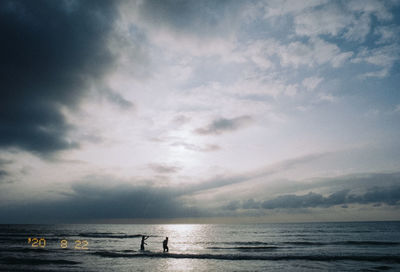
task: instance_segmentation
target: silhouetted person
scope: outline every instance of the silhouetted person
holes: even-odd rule
[[[163,242],[163,252],[168,252],[169,251],[168,246],[168,237],[166,237],[166,238]]]
[[[140,248],[141,251],[144,251],[145,249],[144,245],[148,245],[145,243],[145,239],[146,240],[150,237],[148,236],[142,236]]]

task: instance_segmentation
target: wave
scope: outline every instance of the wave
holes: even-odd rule
[[[292,245],[304,245],[314,246],[335,245],[374,245],[391,246],[395,246],[400,245],[400,242],[382,241],[345,241],[325,242],[317,242],[299,241],[295,241],[293,242],[283,242],[283,244]]]
[[[346,241],[342,242],[338,242],[337,244],[348,245],[382,245],[387,246],[396,245],[400,245],[400,242],[382,241]]]
[[[259,246],[270,245],[271,243],[255,241],[237,241],[235,242],[215,242],[209,243],[211,242],[204,242],[207,244],[221,244],[238,245],[243,245],[245,246],[250,245]]]
[[[355,245],[378,246],[396,246],[400,245],[400,242],[390,241],[363,241],[350,240],[346,241],[336,241],[328,242],[306,241],[297,241],[281,242],[281,241],[266,243],[268,242],[260,242],[256,241],[248,242],[223,242],[205,243],[208,244],[215,244],[232,245],[241,247],[242,246],[248,246],[271,247],[277,247],[280,245],[285,245],[308,246],[316,246],[339,245]],[[220,247],[209,247],[209,249],[224,249],[223,247],[219,248]],[[225,249],[230,249],[229,247]]]
[[[15,247],[17,248],[0,248],[0,252],[9,252],[26,253],[32,252],[39,253],[37,252],[44,253],[51,253],[51,250],[42,248],[31,248],[33,247],[25,248],[19,248]]]
[[[114,238],[118,239],[131,238],[137,238],[142,236],[142,234],[138,234],[130,235],[125,234],[105,233],[101,233],[95,232],[97,233],[80,233],[79,235],[80,237],[95,238]]]
[[[69,265],[80,264],[80,262],[73,261],[69,260],[57,259],[45,259],[27,258],[7,257],[0,259],[0,263],[7,264],[24,264],[37,265],[56,264],[62,264]]]
[[[207,249],[225,250],[230,250],[247,251],[267,251],[276,249],[279,247],[273,246],[260,246],[252,247],[244,246],[240,246],[238,247],[207,247]]]
[[[400,263],[400,256],[388,255],[390,256],[368,256],[346,255],[341,256],[339,255],[272,255],[268,256],[250,255],[222,254],[202,254],[180,253],[147,252],[133,253],[122,253],[103,251],[97,251],[99,252],[90,253],[98,256],[110,258],[165,258],[188,259],[205,259],[228,260],[268,260],[272,261],[287,260],[298,260],[321,261],[340,261],[344,260],[355,261],[382,262],[391,262]]]
[[[23,233],[0,233],[0,237],[25,237],[29,234]]]

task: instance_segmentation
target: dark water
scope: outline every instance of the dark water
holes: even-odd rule
[[[355,223],[318,223],[227,225],[11,225],[0,225],[0,271],[6,271],[275,271],[279,269],[287,271],[400,271],[400,222],[359,222]],[[146,252],[139,251],[141,234],[152,236],[147,240]],[[169,235],[169,253],[162,253],[162,240]]]

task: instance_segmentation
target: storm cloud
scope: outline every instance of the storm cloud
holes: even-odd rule
[[[291,211],[299,209],[322,208],[326,209],[336,206],[347,208],[352,204],[381,206],[386,205],[399,208],[400,202],[400,186],[396,185],[368,187],[361,192],[347,189],[324,195],[310,191],[302,194],[284,194],[264,201],[251,198],[246,200],[232,200],[221,206],[213,206],[210,210],[209,201],[192,202],[193,194],[207,189],[209,190],[218,188],[221,184],[214,186],[209,185],[204,187],[198,185],[184,186],[156,186],[158,180],[124,180],[111,176],[89,176],[73,184],[68,192],[64,191],[57,194],[57,198],[21,202],[0,207],[0,222],[14,223],[73,222],[93,222],[97,220],[140,219],[204,218],[214,216],[220,212],[250,212],[257,210],[261,213],[265,213],[269,210],[284,210]],[[397,177],[397,172],[392,175]]]
[[[3,178],[8,176],[8,172],[2,169],[0,169],[0,183],[2,183],[3,179]]]
[[[230,132],[237,130],[246,126],[253,122],[253,118],[251,116],[245,115],[244,116],[240,116],[235,118],[230,119],[224,118],[220,118],[215,120],[205,127],[203,128],[199,128],[195,130],[196,133],[202,135],[218,135],[223,133]]]
[[[84,181],[74,184],[71,188],[73,192],[67,193],[63,193],[61,198],[57,200],[44,200],[28,203],[30,204],[18,204],[0,208],[0,222],[15,222],[13,223],[26,222],[82,222],[100,219],[121,219],[144,218],[160,218],[195,217],[201,215],[199,209],[186,206],[185,204],[178,199],[179,195],[176,191],[166,188],[153,188],[155,187],[122,184],[111,186],[106,186]],[[108,182],[116,182],[116,180],[109,179]]]
[[[140,19],[146,22],[147,24],[157,28],[164,27],[168,28],[175,32],[190,35],[198,35],[203,37],[227,35],[227,30],[233,30],[233,26],[238,24],[238,17],[242,16],[241,12],[246,4],[239,1],[178,1],[170,0],[164,1],[154,0],[152,1],[143,1],[138,4]],[[221,16],[222,13],[226,16]]]
[[[79,144],[68,137],[68,133],[73,127],[67,121],[61,111],[63,107],[75,109],[85,94],[91,80],[98,80],[103,76],[112,63],[112,56],[107,47],[107,37],[112,28],[116,13],[114,1],[23,1],[14,0],[0,2],[0,31],[2,35],[2,41],[0,45],[0,81],[2,82],[0,98],[0,147],[15,147],[43,155],[62,150],[76,148]],[[111,99],[122,101],[117,96]]]
[[[336,206],[340,206],[347,209],[351,204],[364,205],[400,207],[400,185],[399,187],[400,176],[398,172],[392,173],[361,173],[352,175],[348,175],[307,180],[303,182],[295,181],[286,181],[285,183],[274,188],[269,188],[264,197],[256,198],[243,198],[232,201],[228,201],[219,207],[224,210],[229,210],[233,211],[238,210],[272,210],[276,209],[280,210],[285,209],[289,211],[296,209],[321,208],[330,208]],[[269,192],[271,197],[266,197]],[[320,193],[323,191],[327,193]]]
[[[147,166],[155,172],[161,174],[169,174],[178,172],[180,169],[181,168],[177,166],[162,164],[152,163]]]
[[[8,171],[5,169],[6,165],[10,164],[13,162],[9,160],[5,160],[0,158],[0,184],[1,184],[6,181],[6,179],[9,175]]]
[[[285,209],[308,208],[322,207],[326,208],[338,205],[345,207],[349,204],[372,204],[379,205],[384,204],[394,206],[400,204],[400,186],[392,186],[390,187],[376,187],[368,189],[365,193],[359,194],[352,193],[348,190],[338,191],[326,196],[317,193],[311,192],[301,195],[296,195],[292,194],[279,196],[275,198],[261,202],[255,201],[253,198],[243,202],[241,205],[237,204],[236,209],[240,207],[244,209],[257,209],[261,208],[268,209]]]

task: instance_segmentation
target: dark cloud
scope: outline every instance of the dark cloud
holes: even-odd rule
[[[16,147],[43,155],[51,153],[56,151],[78,147],[78,143],[68,138],[68,132],[72,129],[61,112],[62,107],[75,109],[84,95],[89,81],[95,81],[101,78],[112,63],[112,56],[107,47],[107,39],[116,16],[115,1],[48,1],[44,0],[32,1],[6,1],[0,1],[0,31],[2,38],[0,45],[0,147]],[[125,103],[119,96],[110,94],[112,99],[124,104]]]
[[[171,166],[163,164],[157,164],[153,163],[148,165],[152,170],[160,174],[169,174],[178,172],[181,168],[176,166]]]
[[[256,209],[260,208],[260,203],[256,201],[253,199],[248,199],[248,200],[243,202],[242,204],[242,208],[245,209]]]
[[[1,159],[0,157],[0,167],[13,163],[13,161],[11,160]]]
[[[208,144],[204,146],[205,147],[200,148],[200,151],[204,152],[208,152],[217,151],[221,149],[222,148],[218,145],[214,144]]]
[[[299,196],[295,195],[283,195],[271,200],[265,201],[262,204],[262,208],[268,209],[283,208],[297,208],[314,207],[319,206],[323,204],[325,205],[324,201],[324,197],[322,195],[310,192],[309,194]]]
[[[246,3],[239,1],[199,1],[191,0],[187,1],[181,0],[152,0],[150,1],[143,1],[139,6],[140,19],[146,22],[150,25],[157,28],[166,27],[176,32],[188,35],[209,36],[215,36],[228,35],[233,31],[235,26],[240,22],[239,18]]]
[[[131,109],[135,106],[134,105],[131,101],[126,100],[123,96],[108,88],[101,88],[100,90],[100,94],[110,102],[118,106],[122,109]]]
[[[229,176],[218,176],[200,183],[191,185],[187,184],[183,186],[163,188],[147,186],[119,185],[112,186],[108,184],[121,184],[127,182],[113,177],[89,177],[76,184],[72,187],[72,193],[63,193],[61,200],[45,200],[37,202],[26,202],[16,205],[9,204],[5,207],[0,207],[0,223],[57,222],[81,222],[96,219],[119,218],[170,218],[208,216],[214,211],[203,210],[201,204],[191,207],[189,202],[193,194],[206,190],[210,190],[237,183],[248,181],[254,178],[267,176],[319,158],[324,154],[314,154],[285,161],[271,168],[267,168],[252,172]],[[152,181],[146,180],[145,184],[159,184],[158,180]],[[141,183],[141,180],[132,180],[131,183]],[[250,201],[247,205],[261,205]],[[233,203],[228,209],[236,208]],[[185,198],[185,203],[180,199]]]
[[[333,177],[315,178],[305,181],[307,182],[289,181],[285,181],[279,189],[282,191],[289,193],[291,192],[306,191],[314,190],[327,189],[331,192],[338,191],[350,191],[356,188],[362,189],[371,188],[378,184],[383,187],[387,187],[394,186],[400,183],[400,172],[395,172],[393,173],[358,173],[347,175]]]
[[[217,151],[221,149],[222,148],[218,145],[212,144],[208,144],[204,146],[200,146],[184,142],[175,142],[170,145],[172,146],[178,146],[183,147],[188,150],[204,152],[208,152]]]
[[[147,139],[150,140],[148,141],[159,143],[165,142],[165,139],[164,139],[157,137],[152,137]]]
[[[236,117],[231,119],[221,118],[215,120],[204,128],[199,128],[195,130],[196,133],[202,135],[218,135],[227,132],[235,131],[248,125],[252,122],[253,122],[253,118],[250,116],[245,115],[245,116]]]
[[[0,180],[1,182],[2,178],[8,176],[8,172],[2,169],[0,169]]]
[[[294,191],[310,191],[308,194],[285,194],[266,201],[261,201],[253,199],[241,200],[239,205],[229,205],[222,206],[222,210],[228,207],[237,207],[234,209],[275,209],[284,208],[289,209],[340,206],[346,208],[351,204],[371,204],[375,206],[379,206],[383,204],[390,205],[400,205],[400,173],[396,172],[394,173],[372,173],[356,174],[320,179],[314,179],[313,182],[309,181],[303,183],[296,181],[291,182],[286,180],[283,185],[276,188],[270,188],[269,193],[278,193]],[[265,176],[293,167],[308,160],[313,160],[312,155],[307,157],[289,160],[280,164],[279,169],[268,171],[260,171],[240,176],[238,175],[224,178],[220,177],[194,187],[196,191],[206,190],[250,180],[256,177]],[[325,196],[311,191],[310,190],[322,190],[334,192]],[[379,184],[378,188],[375,184]]]
[[[361,195],[349,195],[346,203],[354,203],[367,204],[372,203],[392,205],[398,205],[400,200],[400,186],[393,186],[385,188],[379,187],[375,187],[367,191],[365,194]]]
[[[229,205],[224,206],[223,209],[228,210],[235,210],[239,208],[240,206],[240,201],[236,200],[232,200],[234,201],[231,201],[227,204]]]
[[[260,206],[265,209],[288,208],[304,208],[327,207],[338,205],[359,204],[375,204],[398,205],[400,200],[400,186],[393,186],[391,187],[377,187],[371,188],[362,194],[352,194],[347,190],[339,191],[325,197],[323,195],[311,192],[304,195],[284,195],[270,200],[264,201]]]
[[[2,183],[6,183],[6,178],[9,177],[10,174],[9,173],[5,168],[5,167],[7,164],[11,164],[13,162],[10,160],[5,160],[0,158],[0,184]]]
[[[208,203],[197,202],[195,206],[191,202],[191,194],[202,190],[215,188],[221,185],[211,186],[212,180],[204,185],[193,185],[173,187],[159,187],[143,185],[130,185],[125,182],[113,177],[99,177],[93,176],[72,185],[70,193],[61,193],[60,198],[56,200],[43,199],[42,201],[30,202],[21,202],[17,204],[8,204],[0,208],[0,223],[78,222],[107,219],[150,219],[154,218],[165,219],[212,216],[219,212],[233,212],[240,209],[262,212],[262,210],[284,209],[288,210],[314,208],[328,208],[334,206],[340,206],[347,209],[350,204],[371,205],[378,206],[383,204],[397,207],[400,203],[400,185],[391,186],[371,187],[362,193],[354,193],[350,190],[341,190],[325,196],[314,192],[298,195],[291,194],[279,196],[269,200],[261,201],[250,199],[243,201],[236,199],[215,210],[205,209]],[[136,183],[141,182],[132,180],[131,182]],[[157,185],[156,179],[153,183]]]
[[[107,186],[100,186],[99,184],[87,182],[81,182],[72,186],[72,193],[67,193],[63,194],[63,198],[59,200],[45,200],[33,203],[26,204],[10,205],[0,208],[0,223],[25,223],[54,222],[85,222],[98,219],[117,219],[148,218],[157,218],[161,219],[185,217],[193,217],[200,216],[201,212],[195,208],[188,207],[178,199],[179,195],[173,190],[166,188],[158,188],[142,186],[125,185]],[[110,179],[107,181],[111,183],[119,181]]]
[[[177,115],[172,121],[172,123],[178,126],[181,126],[189,122],[190,121],[190,117],[188,117],[184,115]]]

